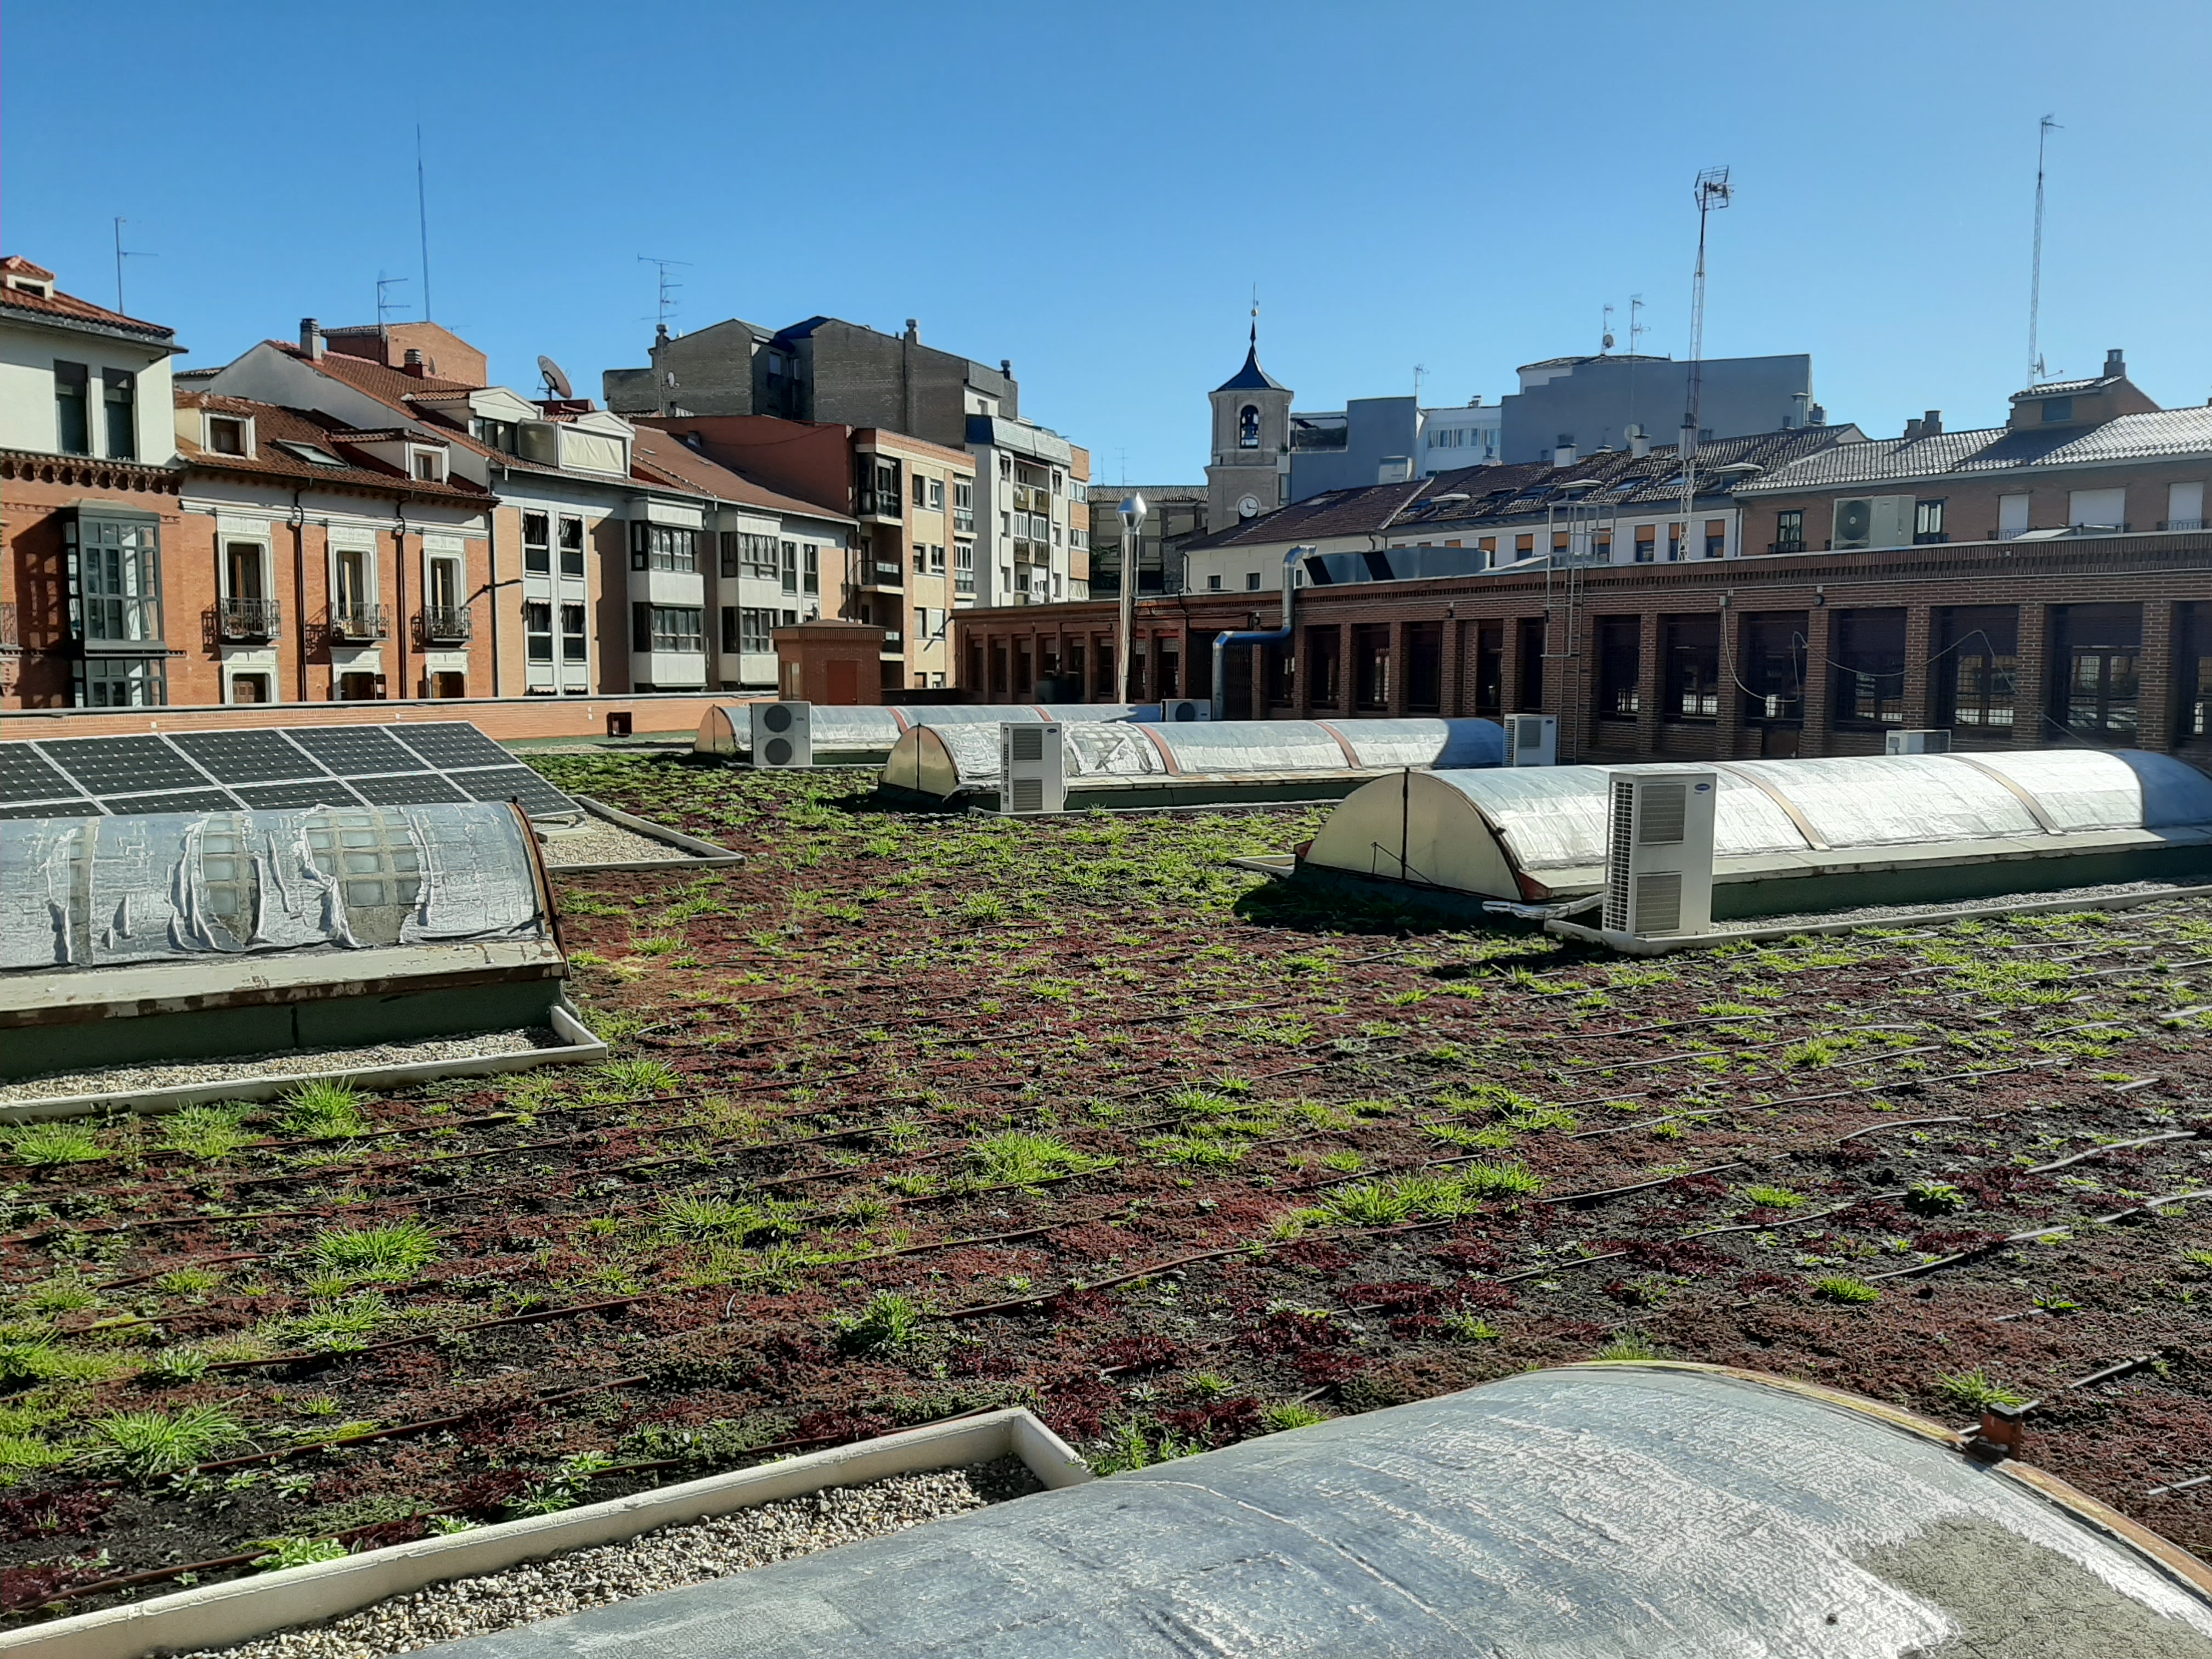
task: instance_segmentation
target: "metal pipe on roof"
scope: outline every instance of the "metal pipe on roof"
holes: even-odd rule
[[[1297,563],[1302,557],[1318,550],[1313,545],[1293,546],[1284,556],[1281,577],[1282,623],[1277,630],[1225,631],[1217,635],[1213,642],[1213,665],[1211,714],[1215,721],[1225,720],[1227,648],[1233,644],[1261,644],[1291,641],[1293,630],[1293,606]]]

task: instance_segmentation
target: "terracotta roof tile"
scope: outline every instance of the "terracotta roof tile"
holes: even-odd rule
[[[650,427],[639,427],[633,453],[641,471],[660,473],[677,484],[731,503],[848,524],[854,522],[848,514],[772,490],[737,471],[702,456],[669,433]]]
[[[248,417],[253,421],[256,453],[249,458],[204,450],[196,434],[179,434],[179,458],[191,468],[362,488],[416,496],[461,501],[477,507],[489,505],[489,494],[463,480],[436,483],[416,480],[352,447],[349,441],[375,435],[354,430],[334,418],[318,413],[249,399],[182,390],[174,396],[177,407]],[[309,446],[335,456],[345,465],[335,468],[315,463],[278,447],[287,442]]]
[[[167,326],[131,317],[57,290],[40,296],[15,287],[0,285],[0,307],[35,313],[59,321],[86,323],[144,336],[150,340],[169,342],[174,331]],[[35,281],[52,282],[52,274],[15,255],[0,260],[0,270]]]

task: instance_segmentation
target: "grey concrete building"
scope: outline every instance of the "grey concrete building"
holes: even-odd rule
[[[969,416],[1019,418],[1018,388],[1008,359],[995,368],[922,344],[915,319],[908,319],[903,335],[893,336],[839,319],[818,315],[775,332],[733,318],[684,336],[660,330],[646,368],[611,369],[602,374],[607,407],[618,413],[649,415],[762,415],[897,431],[951,448],[964,447]]]
[[[1680,434],[1686,404],[1689,364],[1662,356],[1622,354],[1559,357],[1519,368],[1520,391],[1503,398],[1501,460],[1509,464],[1547,459],[1555,447],[1568,445],[1586,453],[1605,447],[1626,448],[1632,426],[1656,442],[1672,442]],[[1819,424],[1826,418],[1814,401],[1812,365],[1808,354],[1706,360],[1703,364],[1699,406],[1701,437],[1723,439]]]
[[[1291,413],[1289,501],[1300,501],[1328,491],[1399,482],[1418,475],[1421,415],[1413,396],[1350,399],[1342,411]]]

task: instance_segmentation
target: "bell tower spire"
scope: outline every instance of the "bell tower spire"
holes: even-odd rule
[[[1258,300],[1255,284],[1249,312],[1247,359],[1239,372],[1210,394],[1213,410],[1212,455],[1207,470],[1210,532],[1218,532],[1273,509],[1287,501],[1291,390],[1273,379],[1260,364],[1257,356]]]

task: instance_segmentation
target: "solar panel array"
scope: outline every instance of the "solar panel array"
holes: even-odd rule
[[[581,808],[469,723],[453,721],[394,726],[310,726],[189,731],[171,734],[64,738],[0,743],[0,817],[44,817],[327,806],[392,805],[515,799],[533,817],[579,815]]]

